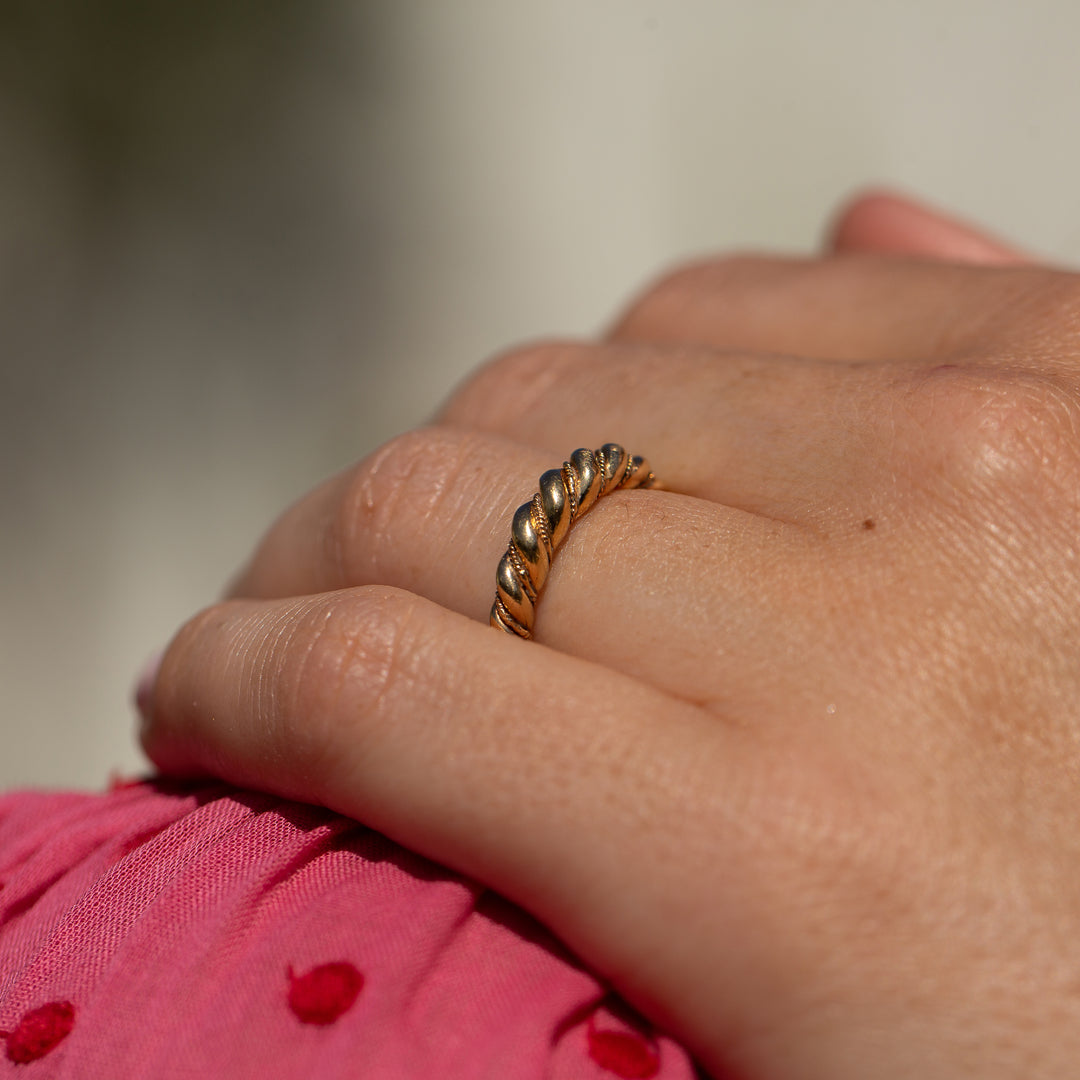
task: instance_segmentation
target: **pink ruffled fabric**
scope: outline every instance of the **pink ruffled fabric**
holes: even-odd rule
[[[693,1080],[695,1067],[680,1046],[649,1030],[528,916],[493,894],[401,848],[355,822],[319,809],[213,784],[145,782],[102,794],[21,792],[0,799],[0,1076],[80,1078],[364,1078],[368,1080],[608,1080],[631,1077]]]

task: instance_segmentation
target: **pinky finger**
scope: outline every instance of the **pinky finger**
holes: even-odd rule
[[[205,773],[330,807],[485,883],[532,911],[626,995],[709,1059],[700,1031],[677,1020],[726,996],[717,978],[744,1008],[746,996],[733,946],[724,965],[706,961],[699,944],[710,928],[675,914],[711,872],[719,875],[704,917],[730,927],[754,916],[758,905],[741,896],[731,877],[746,833],[731,824],[747,820],[752,757],[745,731],[620,673],[506,635],[409,593],[379,585],[283,601],[234,601],[212,608],[185,627],[166,653],[146,709],[144,744],[152,759],[168,773]],[[665,956],[701,954],[700,971],[672,973]],[[708,863],[701,863],[702,829],[707,833]],[[717,1036],[724,1030],[709,1006]]]

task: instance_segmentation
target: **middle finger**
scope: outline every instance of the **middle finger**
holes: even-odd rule
[[[882,447],[908,390],[926,381],[926,364],[887,365],[720,352],[703,348],[551,343],[517,349],[486,366],[457,392],[438,417],[441,423],[510,438],[559,455],[569,447],[600,445],[614,433],[627,445],[646,448],[654,460],[662,458],[666,487],[783,521],[817,521],[823,506],[833,513],[848,513],[853,495],[865,511],[865,477],[878,474]]]

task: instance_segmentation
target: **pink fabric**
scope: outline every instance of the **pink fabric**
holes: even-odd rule
[[[630,1076],[692,1079],[695,1069],[684,1051],[624,1009],[533,920],[503,900],[349,820],[323,810],[221,786],[146,782],[103,795],[24,792],[0,798],[0,1077],[279,1078],[602,1080]]]

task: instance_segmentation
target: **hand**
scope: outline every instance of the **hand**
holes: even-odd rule
[[[434,427],[400,438],[297,504],[272,528],[228,601],[194,618],[171,644],[145,707],[145,748],[166,771],[205,772],[330,806],[486,883],[535,913],[644,1012],[682,1038],[714,1074],[752,1078],[1071,1077],[1080,1058],[1080,584],[1076,567],[1080,493],[1080,278],[1025,263],[1000,245],[892,199],[858,203],[835,228],[837,255],[817,260],[735,259],[697,264],[665,278],[635,302],[601,345],[537,345],[489,364],[453,398]],[[669,489],[611,493],[577,524],[558,553],[538,611],[535,643],[509,637],[485,625],[512,511],[572,449],[614,439],[647,457]],[[959,245],[994,268],[895,257],[890,251],[955,257]]]

